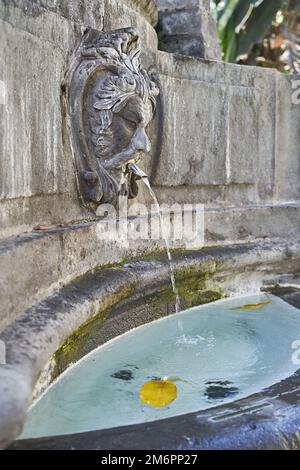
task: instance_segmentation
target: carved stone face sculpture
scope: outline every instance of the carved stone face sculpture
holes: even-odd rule
[[[78,173],[78,180],[81,197],[86,204],[95,209],[100,203],[110,203],[116,205],[120,191],[126,191],[129,197],[133,197],[138,193],[133,174],[124,175],[127,163],[140,159],[141,154],[149,152],[151,147],[146,129],[154,114],[158,89],[140,64],[140,46],[138,34],[131,28],[105,33],[88,32],[77,52],[71,71],[72,75],[69,91],[69,102],[72,142]]]

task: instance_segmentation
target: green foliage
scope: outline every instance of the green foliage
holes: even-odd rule
[[[253,52],[263,41],[266,36],[270,33],[277,15],[279,11],[286,12],[300,13],[300,0],[214,0],[212,3],[212,11],[218,26],[218,32],[224,56],[224,60],[230,62],[235,62],[241,57],[249,57]]]
[[[255,44],[261,42],[266,35],[270,29],[272,25],[272,21],[277,13],[283,5],[285,0],[264,0],[258,7],[254,8],[252,13],[247,23],[247,28],[238,35],[238,44],[237,55],[248,54],[250,53]]]

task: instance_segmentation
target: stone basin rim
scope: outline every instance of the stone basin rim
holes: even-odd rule
[[[157,288],[162,282],[165,286],[169,281],[169,273],[166,260],[143,259],[135,260],[113,268],[102,268],[86,275],[68,285],[38,304],[33,306],[4,331],[1,337],[7,344],[7,365],[0,367],[0,416],[0,442],[2,447],[6,446],[20,433],[31,398],[32,391],[42,370],[51,356],[74,331],[101,310],[111,307],[133,296],[138,291]],[[255,271],[262,264],[268,272],[281,272],[283,264],[289,267],[291,273],[299,273],[300,253],[300,241],[270,242],[209,248],[193,252],[182,251],[174,256],[175,272],[189,277],[187,269],[191,269],[199,274],[208,271],[220,278],[240,273],[246,270]],[[273,408],[300,414],[300,401],[297,396],[296,378],[290,378],[274,387],[282,387],[283,392],[272,394],[267,390],[262,394],[241,400],[242,403],[256,404],[262,401],[271,400]],[[124,438],[124,429],[130,428],[130,434],[137,440],[134,448],[143,448],[138,438],[142,431],[142,427],[153,430],[154,437],[146,442],[156,449],[155,439],[160,421],[110,430],[88,432],[90,438],[96,432],[97,442],[102,442],[104,447],[99,448],[110,448],[106,440],[111,431],[115,437],[111,440],[116,443],[115,449],[129,449],[130,442]],[[205,418],[205,428],[210,423],[212,408],[209,412],[191,414],[163,420],[163,426],[177,422],[182,423],[190,417],[198,430],[196,434],[199,443],[195,444],[195,438],[189,437],[191,441],[188,448],[211,448],[215,445],[212,441],[208,444],[208,435],[200,438],[198,422]],[[177,434],[176,440],[159,448],[182,448],[184,440],[179,443]],[[239,401],[212,409],[219,410],[234,409]],[[77,442],[79,435],[74,435],[70,440],[70,445]],[[282,405],[282,395],[286,404],[288,398],[292,404],[287,407]],[[54,440],[65,446],[64,436]],[[13,444],[16,449],[22,445],[22,440]],[[261,416],[258,411],[250,416]],[[30,444],[38,445],[43,439]],[[227,418],[218,422],[229,422]],[[123,436],[120,442],[115,440]],[[186,436],[182,431],[181,436]],[[262,412],[266,410],[264,405]]]

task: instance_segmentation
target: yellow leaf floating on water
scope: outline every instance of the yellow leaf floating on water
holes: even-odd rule
[[[157,380],[144,383],[140,390],[140,397],[143,402],[150,405],[157,407],[163,407],[167,405],[173,401],[177,398],[177,388],[175,384],[170,381],[166,380]]]
[[[270,300],[266,300],[256,304],[247,304],[245,305],[232,308],[230,309],[233,310],[253,310],[262,308],[267,305],[270,304]]]

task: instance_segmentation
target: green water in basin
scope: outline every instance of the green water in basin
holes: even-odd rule
[[[292,360],[293,350],[292,343],[300,337],[300,311],[274,296],[257,295],[220,301],[188,310],[138,328],[98,348],[62,374],[31,408],[21,438],[68,434],[150,421],[206,409],[247,396],[263,389],[289,376],[299,368]],[[177,398],[166,407],[158,408],[143,403],[140,398],[140,387],[150,379],[160,379],[166,376],[176,376],[183,380],[175,382],[178,390]],[[255,304],[267,300],[271,302],[259,309],[247,310],[231,310],[245,304]]]

